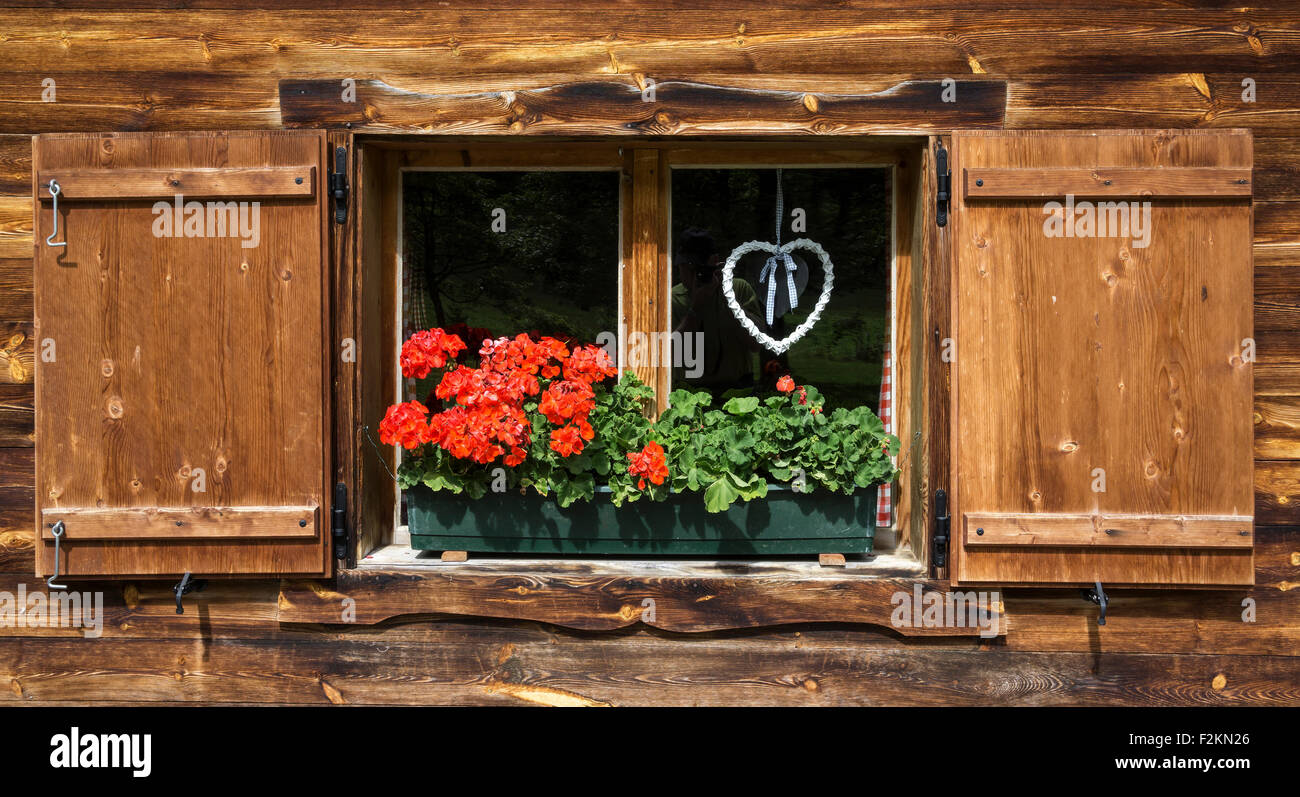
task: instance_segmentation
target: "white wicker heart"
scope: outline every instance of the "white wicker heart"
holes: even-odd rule
[[[750,241],[742,244],[731,252],[722,270],[722,287],[730,309],[741,324],[750,334],[767,348],[777,354],[784,353],[815,325],[829,300],[833,285],[833,267],[829,256],[819,244],[809,239],[800,238],[779,246],[765,241]],[[806,250],[818,255],[824,272],[824,285],[815,307],[804,321],[790,335],[778,341],[761,331],[744,312],[735,297],[733,282],[733,276],[736,263],[747,254],[758,251],[774,255],[791,252],[797,249]]]

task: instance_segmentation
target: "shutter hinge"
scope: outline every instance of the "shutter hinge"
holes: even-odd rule
[[[948,165],[948,153],[939,141],[936,152],[936,225],[943,228],[947,224],[951,189],[951,175]]]
[[[347,221],[348,193],[347,170],[347,148],[340,146],[335,148],[335,168],[329,175],[329,192],[334,201],[335,215],[335,222],[342,225]]]
[[[932,559],[934,567],[942,568],[947,566],[946,562],[948,551],[950,520],[948,512],[947,492],[941,488],[935,491],[935,527],[933,539],[933,555]]]
[[[331,534],[333,542],[334,558],[340,560],[346,560],[348,556],[348,538],[346,524],[347,500],[347,488],[345,483],[339,482],[335,484],[332,511]]]

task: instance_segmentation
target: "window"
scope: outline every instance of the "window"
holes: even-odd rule
[[[405,550],[412,504],[392,480],[400,458],[373,438],[385,406],[414,398],[434,407],[435,374],[423,380],[404,379],[394,365],[398,348],[412,332],[437,326],[459,333],[469,346],[461,361],[473,366],[481,339],[524,332],[605,347],[620,366],[650,387],[662,413],[674,388],[709,391],[720,404],[734,395],[772,396],[782,375],[820,391],[827,410],[864,406],[879,414],[896,322],[912,318],[911,274],[916,171],[899,178],[908,147],[892,141],[887,145],[832,150],[801,144],[681,146],[556,143],[545,145],[371,145],[362,152],[362,201],[382,225],[362,228],[362,308],[373,306],[384,327],[385,363],[370,358],[362,369],[362,412],[369,427],[360,462],[362,473],[362,553],[393,543]],[[736,246],[747,241],[775,241],[777,174],[785,201],[781,242],[811,238],[832,258],[835,281],[819,319],[787,352],[775,353],[758,345],[713,292],[712,322],[734,326],[716,340],[703,326],[689,328],[686,282],[707,265],[713,275]],[[763,332],[780,339],[807,320],[823,292],[825,274],[816,251],[795,250],[797,307],[774,306],[773,324],[766,323],[767,285],[779,281],[788,304],[787,274],[763,279],[761,252],[738,260],[734,286],[749,285],[748,313]],[[860,518],[869,499],[877,554],[908,549],[908,497],[896,487],[891,496],[863,498],[851,511]],[[777,548],[741,541],[723,550],[761,555]],[[692,239],[709,241],[698,264],[683,254]],[[619,546],[584,541],[575,551],[610,551]],[[634,551],[651,555],[663,549],[656,538]],[[896,289],[909,292],[901,312],[894,308]],[[744,525],[766,526],[766,507]],[[897,213],[899,191],[906,190],[907,213]],[[900,267],[909,272],[900,288],[895,276]],[[550,549],[493,547],[518,553]],[[744,347],[729,355],[716,344]],[[730,368],[733,385],[718,378]],[[810,540],[803,550],[818,553]]]

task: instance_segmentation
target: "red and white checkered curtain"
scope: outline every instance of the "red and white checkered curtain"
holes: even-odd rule
[[[402,338],[403,342],[416,332],[430,328],[424,297],[424,281],[422,272],[403,264],[402,281]],[[405,383],[408,397],[415,392],[416,380],[408,378]]]
[[[892,416],[892,354],[889,341],[887,336],[885,347],[879,401],[879,410],[878,414],[883,423],[887,433],[893,433]],[[892,520],[892,484],[883,484],[878,487],[877,512],[876,523],[877,527],[885,527],[890,525]]]

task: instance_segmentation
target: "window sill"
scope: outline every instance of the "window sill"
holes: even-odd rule
[[[395,617],[451,615],[534,621],[588,631],[612,630],[640,623],[670,632],[701,632],[807,623],[860,623],[890,628],[897,594],[948,590],[948,581],[925,578],[922,565],[906,555],[878,554],[850,559],[844,567],[821,567],[815,559],[745,560],[573,558],[549,559],[474,555],[466,562],[447,562],[401,545],[390,545],[367,557],[357,568],[341,571],[332,586],[320,581],[284,581],[279,602],[279,622],[338,625],[379,623]],[[906,627],[894,630],[905,636],[976,636],[979,629]]]

